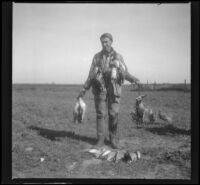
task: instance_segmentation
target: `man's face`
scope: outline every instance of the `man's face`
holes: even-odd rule
[[[104,51],[110,52],[111,48],[112,42],[109,38],[105,37],[101,40],[102,47]]]

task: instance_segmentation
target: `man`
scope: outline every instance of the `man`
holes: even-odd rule
[[[112,48],[113,36],[109,33],[104,33],[100,38],[102,46],[102,50],[96,54],[93,59],[92,63],[88,77],[79,94],[78,97],[83,97],[86,91],[92,86],[92,91],[94,95],[96,113],[97,131],[97,138],[98,140],[96,144],[97,147],[100,147],[104,145],[105,133],[105,125],[106,111],[106,107],[108,107],[109,123],[109,137],[111,146],[115,149],[118,148],[117,144],[117,140],[116,136],[117,132],[118,116],[120,104],[120,100],[123,81],[126,80],[132,83],[139,83],[139,80],[135,77],[129,74],[126,66],[124,62],[123,57]],[[112,69],[115,68],[116,70],[116,78],[111,78],[113,73]]]

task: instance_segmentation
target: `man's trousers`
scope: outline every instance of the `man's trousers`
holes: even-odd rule
[[[112,96],[107,96],[103,94],[99,94],[101,95],[96,95],[94,96],[96,112],[97,131],[97,134],[98,142],[103,143],[105,138],[106,129],[106,125],[105,121],[107,113],[108,110],[109,121],[108,126],[109,133],[109,136],[111,143],[116,143],[117,131],[118,120],[118,116],[120,105],[120,97]]]

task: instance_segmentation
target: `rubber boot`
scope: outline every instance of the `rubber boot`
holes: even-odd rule
[[[110,116],[109,119],[109,135],[111,147],[114,149],[117,149],[118,147],[117,133],[117,129],[118,115],[114,116],[116,117]]]
[[[104,146],[105,144],[104,145],[105,135],[105,122],[104,118],[97,118],[97,144],[96,142],[95,147],[99,147],[97,148]]]

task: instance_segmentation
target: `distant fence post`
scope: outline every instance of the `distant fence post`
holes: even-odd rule
[[[184,89],[186,92],[187,89],[186,78],[184,81]]]

